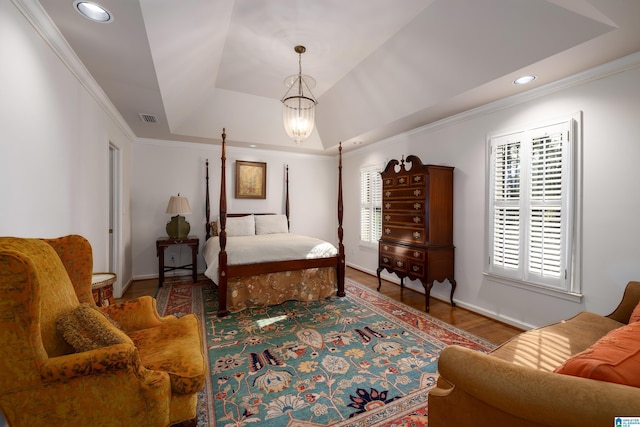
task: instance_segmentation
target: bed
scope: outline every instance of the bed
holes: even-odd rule
[[[289,181],[288,166],[285,175],[285,214],[263,213],[227,213],[226,186],[226,133],[224,129],[222,135],[220,194],[220,207],[218,220],[212,222],[210,218],[209,182],[208,160],[206,164],[206,194],[205,198],[206,218],[206,241],[203,253],[207,266],[205,275],[217,284],[218,302],[218,316],[222,317],[249,307],[279,304],[288,300],[315,300],[335,295],[344,297],[345,253],[343,244],[342,157],[342,146],[339,147],[337,216],[338,220],[337,238],[339,243],[337,247],[321,240],[289,232]]]

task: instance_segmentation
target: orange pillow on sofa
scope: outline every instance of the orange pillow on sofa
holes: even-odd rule
[[[573,356],[553,372],[633,386],[640,387],[640,323],[636,322],[611,331],[587,349]]]
[[[629,324],[636,322],[640,322],[640,301],[636,306],[631,315],[629,320]]]

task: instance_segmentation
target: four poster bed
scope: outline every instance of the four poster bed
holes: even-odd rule
[[[204,255],[207,266],[205,273],[218,287],[218,316],[222,317],[247,307],[273,305],[289,300],[314,300],[334,295],[344,297],[345,258],[342,225],[343,213],[342,188],[342,147],[339,148],[338,183],[338,247],[318,239],[289,233],[289,211],[288,166],[285,175],[285,215],[260,213],[228,214],[226,195],[226,158],[225,154],[226,134],[223,128],[222,144],[220,194],[220,208],[218,221],[211,222],[210,215],[208,160],[206,164],[206,239]]]

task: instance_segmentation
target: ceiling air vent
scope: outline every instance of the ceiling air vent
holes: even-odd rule
[[[150,123],[157,123],[158,121],[156,116],[151,114],[147,114],[139,113],[138,115],[143,122]]]

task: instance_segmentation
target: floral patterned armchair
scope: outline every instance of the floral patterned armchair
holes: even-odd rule
[[[0,237],[0,409],[11,426],[57,425],[62,426],[166,426],[195,420],[197,395],[205,382],[206,368],[199,320],[195,315],[158,317],[154,299],[146,297],[98,309],[91,294],[92,254],[89,242],[81,236],[72,235],[56,239],[31,239]],[[61,332],[60,319],[78,311],[79,307],[86,307],[93,320],[107,329],[114,341],[100,344],[87,351],[80,351],[70,344],[65,330]]]

